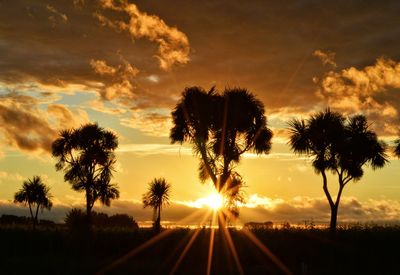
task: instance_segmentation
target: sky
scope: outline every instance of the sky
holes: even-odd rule
[[[400,4],[396,1],[257,1],[218,0],[213,1],[176,0],[172,1],[52,0],[0,0],[0,214],[29,215],[25,207],[13,204],[13,196],[24,180],[39,174],[51,188],[54,204],[52,211],[43,213],[43,217],[61,222],[69,208],[83,206],[84,194],[73,191],[63,179],[63,173],[55,170],[55,159],[51,157],[51,144],[57,137],[60,130],[75,128],[85,123],[94,122],[118,134],[117,164],[113,180],[120,188],[120,196],[109,209],[96,203],[95,210],[110,213],[127,213],[142,223],[151,220],[152,210],[142,208],[141,199],[151,179],[163,176],[172,185],[171,204],[164,209],[164,220],[174,223],[203,207],[200,200],[213,192],[211,183],[201,184],[197,176],[198,159],[193,155],[189,144],[171,145],[168,135],[172,124],[170,114],[185,87],[198,86],[208,89],[215,85],[217,92],[233,86],[249,89],[264,104],[269,126],[274,132],[271,154],[265,155],[246,154],[237,168],[245,182],[246,203],[241,210],[240,222],[254,221],[299,222],[310,220],[325,222],[329,220],[329,206],[324,196],[321,177],[313,172],[309,159],[291,153],[288,144],[288,121],[293,118],[306,118],[311,114],[329,107],[346,115],[364,114],[381,139],[392,145],[399,133],[400,89]],[[400,221],[400,162],[390,155],[390,163],[376,172],[366,167],[364,176],[359,182],[352,182],[345,188],[339,212],[339,221]],[[332,192],[338,189],[335,177],[329,177]]]

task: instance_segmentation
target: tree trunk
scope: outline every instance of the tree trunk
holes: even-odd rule
[[[333,207],[331,207],[331,218],[330,227],[330,231],[333,236],[336,234],[337,224],[337,218],[338,210],[342,193],[343,189],[345,185],[340,177],[339,182],[339,188],[337,196],[336,201]]]
[[[38,223],[38,213],[40,205],[41,204],[37,204],[37,205],[34,221],[34,229],[35,227]]]
[[[86,192],[86,220],[88,229],[90,229],[91,225],[91,202],[89,189],[87,187]]]
[[[334,205],[336,206],[331,207],[331,211],[330,228],[330,232],[333,237],[336,233],[337,220],[338,206]]]
[[[157,215],[157,216],[154,226],[154,228],[158,233],[161,229],[161,206],[162,205],[158,206]]]
[[[197,145],[198,147],[203,161],[208,174],[210,174],[209,175],[215,186],[217,186],[218,182],[218,180],[216,176],[212,170],[207,156],[207,152],[204,146],[201,142],[197,142]]]
[[[32,210],[32,207],[30,203],[28,201],[28,204],[31,216],[33,227],[33,229],[35,229],[35,225],[34,218]]]

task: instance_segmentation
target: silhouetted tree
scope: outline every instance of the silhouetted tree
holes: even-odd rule
[[[39,176],[34,176],[33,179],[29,179],[23,182],[22,188],[17,192],[15,193],[14,200],[15,203],[22,203],[28,205],[33,224],[33,228],[35,228],[38,222],[38,215],[39,209],[46,209],[50,210],[52,206],[51,195],[49,192],[50,188],[45,185],[42,180]]]
[[[52,155],[58,159],[56,166],[56,170],[64,170],[65,174],[64,179],[71,184],[72,188],[77,191],[84,191],[86,194],[86,212],[88,224],[90,225],[91,210],[98,199],[103,204],[109,207],[111,200],[119,197],[119,193],[117,185],[110,183],[114,169],[115,160],[116,162],[114,151],[118,145],[118,141],[115,134],[100,127],[96,124],[86,124],[77,129],[67,130],[62,131],[59,138],[53,142],[52,149]]]
[[[346,118],[339,113],[328,110],[316,113],[307,120],[302,120],[294,119],[289,123],[291,135],[289,144],[294,152],[312,157],[312,164],[316,172],[322,175],[323,181],[323,189],[329,203],[331,210],[330,228],[333,234],[336,231],[337,215],[342,192],[347,183],[353,180],[355,181],[361,179],[363,172],[363,166],[368,165],[374,169],[383,167],[387,161],[385,152],[386,148],[385,143],[379,141],[376,134],[370,130],[366,118],[362,115],[358,115]],[[339,187],[336,199],[332,198],[328,188],[327,170],[338,176]]]
[[[245,89],[238,88],[225,90],[222,94],[218,94],[213,88],[207,92],[199,87],[190,87],[185,89],[180,100],[172,113],[174,127],[171,129],[170,138],[172,143],[180,143],[187,142],[191,144],[196,155],[201,159],[199,167],[199,177],[203,182],[210,178],[217,190],[228,198],[229,204],[235,206],[237,202],[242,200],[240,189],[243,185],[242,179],[238,173],[234,172],[235,167],[239,162],[241,157],[245,152],[252,151],[258,154],[269,153],[271,146],[272,131],[267,127],[267,121],[263,104],[252,94]],[[232,212],[238,214],[237,207],[232,207]]]
[[[396,140],[395,143],[394,152],[395,156],[400,157],[400,138]]]
[[[169,203],[169,198],[170,194],[171,186],[164,178],[155,178],[149,184],[148,192],[144,194],[142,199],[144,208],[149,207],[153,208],[154,212],[153,217],[154,222],[153,227],[158,231],[161,227],[161,214],[162,206]]]

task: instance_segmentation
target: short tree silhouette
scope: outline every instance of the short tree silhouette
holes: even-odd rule
[[[33,224],[33,228],[35,229],[38,222],[38,213],[40,208],[43,212],[44,208],[50,210],[52,207],[51,195],[49,191],[51,189],[45,185],[42,180],[39,176],[34,176],[33,179],[29,179],[23,182],[22,188],[17,192],[15,193],[14,200],[15,203],[22,203],[28,205]]]
[[[289,144],[294,152],[312,157],[312,164],[316,172],[322,175],[323,181],[323,189],[329,203],[331,210],[330,228],[332,233],[335,233],[336,229],[338,210],[342,192],[347,183],[351,181],[360,180],[363,175],[363,169],[364,165],[368,165],[374,169],[383,167],[388,160],[385,153],[386,147],[385,143],[378,140],[376,133],[370,130],[366,118],[362,115],[358,115],[347,118],[338,113],[328,109],[322,112],[319,112],[313,115],[307,120],[295,119],[289,122],[291,132]],[[337,175],[339,187],[336,199],[333,198],[329,191],[328,187],[327,170]]]
[[[242,177],[234,170],[244,152],[253,151],[258,154],[269,153],[271,146],[272,131],[267,127],[267,121],[263,104],[248,91],[242,88],[226,89],[222,94],[218,94],[213,88],[207,92],[199,87],[190,87],[185,89],[180,100],[172,113],[173,122],[170,137],[172,143],[180,143],[187,142],[191,144],[196,155],[201,159],[199,167],[199,177],[203,182],[210,178],[218,192],[227,197],[231,213],[237,214],[237,202],[243,200],[240,189],[243,185]]]
[[[111,200],[119,197],[119,191],[117,185],[110,183],[116,159],[114,152],[118,145],[118,141],[116,135],[110,131],[105,130],[96,124],[86,124],[77,129],[67,130],[62,131],[59,138],[52,143],[52,154],[58,161],[56,165],[56,170],[64,170],[65,174],[64,177],[65,181],[69,182],[74,190],[81,192],[83,190],[86,194],[86,213],[88,225],[90,225],[91,210],[98,199],[103,205],[110,206]]]
[[[148,192],[144,193],[142,199],[144,208],[149,207],[153,208],[154,212],[153,213],[153,219],[154,223],[153,226],[156,231],[159,231],[161,228],[161,213],[163,205],[169,204],[169,198],[171,190],[171,185],[163,178],[155,178],[149,183]]]

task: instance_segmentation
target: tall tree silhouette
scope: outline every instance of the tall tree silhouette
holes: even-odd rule
[[[52,206],[51,195],[49,191],[51,189],[45,185],[42,180],[39,176],[34,176],[33,179],[29,179],[23,182],[22,188],[17,192],[15,194],[14,198],[14,202],[19,203],[23,203],[29,207],[30,213],[32,220],[33,224],[33,228],[35,228],[38,222],[38,215],[39,209],[46,209],[50,210]]]
[[[86,124],[77,129],[67,130],[62,131],[59,138],[52,143],[52,153],[57,159],[56,169],[65,171],[64,179],[71,184],[72,188],[77,191],[86,193],[86,213],[89,225],[90,225],[91,210],[98,199],[103,204],[109,207],[111,200],[119,197],[119,191],[115,184],[110,183],[114,169],[114,165],[116,160],[114,152],[118,145],[118,141],[115,134],[100,127],[96,124]]]
[[[171,185],[163,178],[154,178],[149,184],[148,192],[144,194],[142,199],[144,208],[149,207],[153,208],[154,212],[153,218],[154,222],[154,228],[158,231],[161,227],[161,214],[162,206],[169,203],[169,198],[171,189]]]
[[[400,157],[400,138],[396,140],[395,139],[395,143],[394,152],[395,156]]]
[[[170,137],[172,143],[180,143],[187,142],[191,144],[196,155],[200,158],[199,171],[199,177],[203,182],[210,178],[218,192],[222,193],[231,200],[230,205],[235,205],[235,201],[241,200],[240,189],[243,185],[240,175],[234,171],[243,154],[248,151],[253,151],[258,154],[269,153],[271,146],[272,131],[267,127],[267,121],[263,104],[252,94],[245,89],[238,88],[225,90],[222,94],[218,94],[213,88],[207,92],[199,87],[188,87],[184,91],[172,114],[174,126],[171,130]]]
[[[386,144],[378,140],[376,133],[370,130],[365,116],[361,115],[346,118],[339,113],[328,110],[316,113],[307,120],[302,120],[294,119],[289,124],[291,134],[289,144],[294,152],[307,155],[313,158],[312,164],[317,174],[321,174],[323,179],[323,189],[329,203],[331,210],[330,228],[332,233],[336,232],[337,217],[340,200],[344,188],[348,182],[360,180],[363,175],[363,166],[368,165],[373,169],[383,167],[387,161],[385,152],[386,148]],[[334,173],[338,179],[338,192],[335,199],[330,193],[328,186],[327,171]]]

